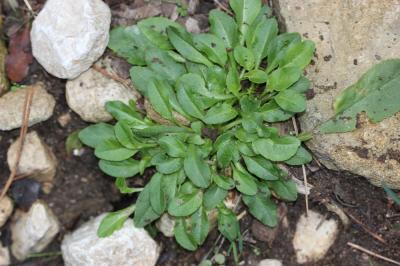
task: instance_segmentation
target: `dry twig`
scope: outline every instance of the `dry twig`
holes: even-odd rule
[[[394,260],[378,254],[374,252],[360,246],[351,242],[349,242],[346,244],[358,250],[375,257],[386,261],[392,263],[396,265],[400,265],[400,262]]]
[[[113,74],[109,72],[105,69],[94,64],[92,67],[93,69],[106,77],[114,80],[120,83],[126,87],[128,89],[132,90],[137,98],[138,99],[142,97],[138,91],[132,86],[131,85],[129,80],[126,80],[117,75]]]
[[[1,192],[0,196],[0,200],[5,196],[7,192],[15,178],[17,171],[20,159],[21,159],[22,152],[26,134],[27,134],[29,121],[30,109],[32,102],[34,92],[33,88],[27,88],[24,106],[22,121],[22,125],[20,131],[19,141],[18,146],[16,160],[15,165],[12,166],[10,174],[6,183]]]
[[[302,165],[302,171],[303,175],[304,185],[307,191],[308,186],[307,175],[305,167],[305,165]],[[293,125],[296,135],[300,134],[299,133],[298,126],[297,128],[297,123],[295,117],[292,117],[292,121]],[[309,213],[309,208],[308,193],[306,193],[305,196],[306,214],[307,217]]]
[[[234,15],[231,10],[221,3],[220,4],[219,0],[214,0],[214,2],[219,8],[223,10],[227,13],[232,16],[234,16]]]
[[[347,211],[343,209],[343,210],[349,218],[362,227],[367,233],[380,242],[384,244],[387,244],[386,240],[382,238],[382,237],[375,233],[359,220],[352,215]]]

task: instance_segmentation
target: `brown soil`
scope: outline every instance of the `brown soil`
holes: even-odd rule
[[[364,254],[349,247],[346,242],[352,242],[380,254],[400,261],[400,209],[389,201],[383,189],[372,186],[364,178],[321,168],[315,172],[308,171],[309,182],[315,186],[309,199],[310,209],[318,211],[328,218],[338,219],[340,226],[339,236],[323,260],[311,265],[393,265]],[[31,84],[37,81],[44,81],[48,86],[49,92],[56,98],[57,104],[53,116],[47,121],[31,127],[30,131],[35,130],[51,148],[59,161],[54,189],[49,195],[42,194],[38,196],[46,201],[58,217],[62,225],[62,229],[56,240],[44,252],[56,252],[60,250],[60,243],[64,234],[71,231],[91,217],[134,201],[134,198],[120,197],[113,184],[113,179],[102,174],[97,165],[97,161],[90,149],[86,148],[81,156],[67,156],[65,149],[65,139],[70,133],[87,125],[74,113],[68,107],[65,100],[65,82],[49,75],[36,62],[31,66],[29,75],[22,84]],[[255,225],[252,217],[246,214],[241,221],[241,228],[244,236],[243,249],[240,258],[244,265],[257,265],[260,260],[267,258],[281,259],[285,265],[297,265],[294,251],[291,243],[297,220],[305,211],[304,197],[300,196],[296,203],[283,203],[286,207],[288,227],[281,225],[274,237],[268,229]],[[158,265],[197,265],[208,252],[213,251],[218,234],[215,229],[209,236],[204,246],[194,253],[184,251],[174,241],[157,234],[156,239],[163,248]],[[358,224],[353,222],[345,228],[336,214],[328,211],[323,202],[333,202],[360,221],[373,232],[381,236],[388,243],[384,244],[375,239]],[[10,143],[19,135],[19,129],[7,132],[0,131],[0,170],[1,182],[5,182],[9,172],[6,160],[6,153]],[[61,256],[32,259],[16,265],[63,265]],[[203,17],[213,6],[212,1],[201,1],[199,12]],[[10,245],[9,224],[2,229],[2,242],[6,245]],[[71,121],[63,128],[57,121],[58,117],[70,113]],[[112,9],[118,9],[123,1],[117,0],[110,0]],[[292,172],[301,179],[301,169],[291,168]],[[262,238],[261,234],[270,234],[267,242],[257,240]],[[223,253],[228,251],[229,246],[226,242],[219,251]],[[227,265],[233,265],[232,259],[228,259]],[[5,12],[5,17],[12,14]],[[42,1],[37,1],[39,6]]]

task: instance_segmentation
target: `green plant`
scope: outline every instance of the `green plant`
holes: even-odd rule
[[[358,82],[347,88],[336,98],[334,105],[334,109],[335,113],[334,117],[322,124],[318,129],[323,133],[329,133],[348,132],[356,129],[357,117],[364,111],[372,122],[376,123],[395,114],[400,111],[400,59],[388,59],[374,66],[365,73],[358,81]]]
[[[300,145],[308,136],[281,136],[273,123],[287,120],[297,113],[305,111],[306,107],[305,93],[309,87],[309,82],[302,74],[304,68],[309,64],[314,52],[314,44],[310,41],[303,41],[298,33],[279,34],[276,20],[270,17],[271,12],[267,6],[261,7],[261,0],[231,0],[230,4],[235,14],[235,19],[218,9],[210,12],[210,34],[190,34],[181,25],[162,17],[154,17],[141,21],[136,25],[112,29],[109,48],[133,65],[130,72],[133,84],[145,98],[146,113],[138,110],[133,100],[128,104],[116,101],[108,102],[105,107],[117,121],[115,125],[100,123],[81,130],[79,136],[83,143],[95,149],[95,155],[100,159],[99,166],[102,171],[111,176],[116,177],[117,187],[124,193],[140,192],[136,204],[108,215],[101,224],[98,233],[99,237],[105,237],[121,227],[126,219],[133,214],[135,226],[143,227],[158,219],[163,213],[167,213],[176,221],[175,238],[182,247],[192,251],[204,242],[212,225],[210,213],[217,213],[217,228],[231,243],[240,239],[239,223],[233,210],[223,204],[229,190],[238,193],[252,215],[266,225],[271,227],[277,224],[277,207],[271,196],[284,200],[293,201],[297,198],[296,186],[275,163],[298,165],[308,163],[312,156]],[[156,171],[144,188],[128,188],[126,180],[144,172],[148,167],[154,167]],[[237,255],[236,247],[232,245],[232,252]]]

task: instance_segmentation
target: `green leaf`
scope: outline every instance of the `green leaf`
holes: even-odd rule
[[[257,156],[258,157],[253,157],[243,156],[243,158],[249,171],[250,172],[260,178],[266,180],[277,180],[280,176],[280,170],[269,161],[261,157]]]
[[[155,125],[153,126],[148,126],[144,128],[133,128],[134,133],[135,133],[141,136],[151,137],[155,137],[161,135],[161,134],[174,133],[190,133],[190,131],[188,128],[177,126],[156,125]]]
[[[139,149],[146,146],[146,145],[141,143],[137,137],[135,137],[132,130],[127,123],[127,122],[123,121],[119,121],[114,127],[115,135],[119,143],[123,145],[125,147],[132,150]]]
[[[234,50],[234,57],[237,63],[241,66],[247,70],[251,70],[255,65],[255,59],[252,50],[251,50],[248,48],[241,46],[236,46]]]
[[[173,83],[177,79],[186,72],[185,68],[182,64],[178,63],[165,51],[158,49],[148,49],[145,53],[145,57],[146,63],[150,68],[152,70],[159,75],[159,77]],[[146,82],[146,80],[143,81]]]
[[[125,27],[117,27],[111,30],[109,40],[108,47],[119,56],[124,57],[130,64],[139,65],[145,65],[144,54],[145,44],[144,37],[136,25]]]
[[[131,205],[131,206],[121,210],[107,214],[102,220],[97,231],[97,236],[101,238],[107,237],[113,234],[115,231],[120,230],[123,226],[125,222],[134,211],[135,209],[135,205]]]
[[[254,69],[245,74],[244,77],[248,79],[252,82],[258,84],[262,84],[267,82],[268,76],[266,72],[258,69]]]
[[[199,245],[203,244],[209,232],[210,228],[209,220],[206,212],[203,207],[201,207],[191,216],[192,226],[192,232],[191,234],[195,240]]]
[[[131,158],[126,160],[118,162],[112,161],[100,160],[99,162],[99,166],[102,171],[108,175],[115,177],[130,177],[134,176],[139,173],[140,169],[139,168],[139,162]]]
[[[210,28],[211,32],[217,36],[224,41],[227,48],[232,48],[236,46],[238,39],[238,32],[237,25],[233,18],[221,11],[215,9],[210,12],[209,15]]]
[[[248,173],[239,163],[236,163],[234,168],[233,166],[233,178],[235,181],[236,185],[236,189],[242,193],[242,194],[249,195],[255,195],[257,192],[257,185],[253,176]]]
[[[273,201],[267,196],[258,192],[257,194],[253,196],[243,195],[243,202],[247,205],[250,212],[254,217],[264,224],[271,227],[275,227],[278,223],[277,212],[277,208]]]
[[[147,94],[148,92],[148,98],[151,104],[155,111],[163,117],[169,120],[173,120],[173,118],[171,106],[169,100],[168,95],[166,95],[166,91],[165,88],[163,88],[161,83],[156,81],[157,80],[149,80]]]
[[[219,38],[217,36],[210,34],[198,34],[193,37],[194,46],[201,52],[208,56],[208,59],[215,63],[219,64],[223,67],[225,64],[227,60],[227,55],[225,43]]]
[[[169,175],[164,175],[163,179],[162,180],[162,184],[163,190],[165,194],[166,200],[168,203],[175,197],[178,183],[178,181],[183,171],[179,171]]]
[[[274,137],[266,139],[259,139],[253,142],[253,148],[256,153],[260,154],[267,159],[273,161],[284,161],[290,159],[294,155],[295,155],[301,143],[297,138],[290,136],[285,136],[283,137]]]
[[[160,215],[155,212],[152,207],[150,201],[153,196],[152,194],[151,196],[151,188],[150,183],[148,183],[140,194],[136,202],[136,208],[134,216],[134,224],[135,226],[140,228],[144,227],[160,217]]]
[[[130,75],[132,82],[135,87],[143,96],[147,97],[147,89],[148,81],[152,79],[157,79],[160,75],[158,74],[148,67],[145,67],[135,66],[130,69]]]
[[[127,159],[131,157],[137,152],[136,150],[128,149],[121,145],[116,138],[111,138],[105,140],[97,145],[95,149],[95,153],[96,157],[97,157],[104,160],[113,161],[122,161]]]
[[[175,239],[179,245],[186,249],[190,251],[193,251],[197,249],[197,245],[196,241],[192,235],[188,233],[188,230],[185,222],[184,219],[177,219],[176,222],[174,229],[174,233]]]
[[[190,115],[199,119],[202,119],[204,115],[204,112],[200,105],[200,103],[198,97],[188,88],[186,84],[183,83],[178,80],[177,91],[177,96],[178,100],[182,107],[185,112]]]
[[[104,142],[106,139],[115,138],[113,126],[103,123],[97,123],[99,124],[92,125],[87,127],[79,132],[79,138],[82,142],[84,144],[92,148],[94,148],[100,143]]]
[[[193,183],[197,186],[202,188],[206,188],[209,186],[211,179],[211,173],[209,165],[200,157],[194,145],[192,144],[188,147],[187,156],[184,160],[184,169],[186,174]]]
[[[239,236],[240,232],[239,223],[236,217],[236,216],[231,210],[224,207],[225,208],[219,208],[218,217],[218,229],[224,237],[225,237],[230,241],[232,242],[236,240]]]
[[[280,67],[289,66],[298,67],[296,68],[304,69],[310,62],[313,56],[315,48],[315,43],[309,40],[307,40],[300,43],[292,44],[294,45],[289,46],[285,54],[280,63]]]
[[[214,208],[224,200],[228,194],[227,190],[221,188],[215,184],[214,184],[208,188],[204,194],[203,200],[203,204],[206,209],[210,210]]]
[[[218,146],[217,155],[217,161],[219,166],[223,168],[228,166],[230,162],[234,160],[235,156],[235,152],[236,154],[237,152],[234,141],[230,139],[227,139],[229,140],[223,142]]]
[[[246,45],[251,48],[253,52],[255,59],[255,66],[259,66],[261,62],[267,55],[269,46],[273,39],[277,36],[278,30],[278,25],[275,19],[267,19],[263,18],[258,24],[254,26],[254,36],[251,42]]]
[[[289,87],[288,89],[291,90],[295,91],[299,93],[304,93],[308,91],[310,87],[310,82],[306,77],[302,76],[301,76],[299,80]]]
[[[256,18],[259,13],[261,9],[261,0],[230,0],[229,2],[231,7],[235,13],[235,17],[238,24],[241,34],[240,38],[242,44],[247,34],[250,26]]]
[[[297,191],[296,184],[291,180],[285,180],[281,179],[281,180],[272,181],[269,183],[269,187],[282,199],[290,201],[295,201],[297,198]]]
[[[156,168],[160,173],[167,174],[171,174],[178,171],[183,168],[182,158],[169,158],[165,160],[157,164],[156,163]]]
[[[255,156],[255,154],[253,150],[252,149],[251,145],[249,143],[241,142],[242,141],[237,141],[236,144],[238,150],[242,155],[251,156]]]
[[[161,173],[155,173],[151,178],[150,183],[149,181],[150,191],[151,196],[150,199],[151,207],[157,214],[162,215],[166,208],[167,203],[165,194],[162,185],[164,177]]]
[[[216,185],[217,185],[221,188],[225,190],[230,190],[234,188],[235,186],[234,180],[232,178],[216,174],[214,174],[213,177],[213,179]]]
[[[164,136],[159,139],[158,142],[162,148],[163,149],[164,149],[169,156],[174,157],[185,157],[186,152],[186,148],[184,143],[179,139],[175,136],[169,135],[171,136]]]
[[[203,195],[201,191],[197,190],[191,194],[187,194],[179,193],[178,194],[174,199],[172,199],[168,207],[168,213],[173,216],[178,216],[178,217],[191,215],[192,214],[202,205]]]
[[[236,96],[237,96],[239,95],[240,87],[241,89],[239,75],[236,68],[236,62],[233,60],[231,60],[230,65],[226,78],[226,85],[229,91]]]
[[[312,161],[312,156],[306,149],[301,146],[300,146],[295,155],[290,158],[290,159],[285,161],[286,164],[291,165],[303,165],[308,163]]]
[[[183,30],[183,27],[179,24],[169,19],[162,17],[152,17],[139,21],[137,25],[144,36],[154,45],[162,49],[167,50],[173,48],[168,39],[166,34],[166,30],[168,27],[172,27]]]
[[[400,110],[400,93],[399,89],[400,83],[400,59],[391,59],[376,65],[370,69],[353,85],[345,89],[336,100],[334,104],[335,116],[320,126],[319,130],[323,133],[348,132],[356,129],[357,118],[358,114],[365,112],[370,120],[375,124],[393,115]]]
[[[77,130],[68,135],[68,136],[65,142],[65,148],[68,155],[71,155],[74,149],[78,149],[82,148],[82,143],[79,138],[79,136],[80,130]]]
[[[268,66],[266,70],[267,73],[271,72],[274,69],[278,66],[282,59],[284,57],[289,46],[301,42],[301,37],[299,33],[283,33],[278,36],[272,40],[271,44],[268,48],[267,56],[268,62]]]
[[[206,124],[212,124],[210,125],[217,124],[221,124],[229,121],[235,118],[238,114],[236,110],[230,105],[224,102],[225,103],[218,104],[210,108],[207,112],[203,120]]]
[[[138,111],[131,106],[124,103],[120,101],[108,101],[105,106],[106,110],[117,120],[120,121],[124,121],[130,124],[137,124],[135,125],[146,124],[143,122],[143,118],[138,112]]]
[[[119,177],[115,179],[115,184],[121,194],[130,194],[142,191],[144,189],[140,188],[134,188],[128,187],[127,183],[126,182],[126,178],[122,177]]]
[[[295,91],[291,90],[286,90],[281,92],[274,98],[276,102],[280,107],[286,111],[293,112],[302,112],[306,110],[306,100],[305,96]]]
[[[287,120],[294,115],[294,113],[286,111],[279,107],[279,106],[273,99],[262,106],[259,111],[262,115],[263,120],[271,123],[276,122],[285,121]]]
[[[212,66],[212,63],[204,56],[197,50],[195,48],[193,42],[192,37],[189,33],[185,32],[179,32],[175,29],[171,28],[168,28],[167,31],[170,41],[174,47],[182,56],[191,61],[197,63],[203,64],[207,66]]]
[[[302,70],[296,67],[282,67],[284,68],[279,68],[271,73],[268,77],[267,83],[268,87],[269,90],[282,91],[286,90],[288,88],[298,80],[299,80]]]

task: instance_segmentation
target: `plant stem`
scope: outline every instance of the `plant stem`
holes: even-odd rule
[[[238,120],[236,120],[220,128],[221,131],[223,132],[228,130],[237,125],[241,123],[243,121],[240,119]]]

